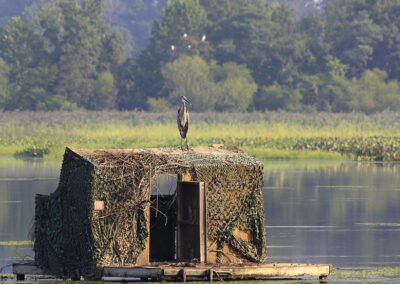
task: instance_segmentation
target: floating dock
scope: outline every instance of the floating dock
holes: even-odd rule
[[[192,281],[211,281],[234,280],[275,279],[304,278],[316,277],[320,279],[327,278],[332,270],[332,265],[322,264],[281,263],[242,264],[226,265],[212,265],[193,263],[155,263],[148,266],[110,267],[103,267],[102,272],[102,280],[118,280],[125,279],[141,281],[177,281],[181,282]],[[22,263],[20,264],[13,264],[13,272],[16,276],[18,281],[25,281],[25,275],[48,275],[49,273],[37,267],[32,263]]]

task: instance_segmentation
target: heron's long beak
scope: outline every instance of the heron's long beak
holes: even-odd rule
[[[190,100],[186,98],[185,100],[188,104],[189,103],[190,106],[192,106],[192,104]]]

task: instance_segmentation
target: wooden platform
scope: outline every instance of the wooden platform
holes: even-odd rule
[[[161,263],[148,266],[116,267],[103,267],[102,280],[119,280],[128,278],[140,281],[180,281],[182,282],[200,280],[212,281],[227,280],[266,279],[307,278],[310,277],[326,278],[332,270],[332,265],[322,264],[281,263],[244,264],[242,265],[212,265],[187,263],[183,264],[169,263]],[[25,275],[48,275],[49,273],[35,266],[31,263],[25,263],[21,264],[13,264],[13,273],[17,275],[17,280],[21,281],[25,279]]]

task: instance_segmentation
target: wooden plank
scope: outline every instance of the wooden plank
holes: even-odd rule
[[[102,276],[107,277],[122,277],[139,278],[143,277],[150,278],[160,278],[162,274],[162,269],[157,267],[104,267],[103,269]]]
[[[144,249],[139,255],[136,262],[137,265],[146,265],[150,263],[150,237],[148,236],[145,241],[145,247]],[[146,223],[147,230],[150,236],[150,207],[149,205],[146,209],[146,215],[147,225]]]
[[[161,265],[156,267],[152,266],[148,267],[104,267],[102,273],[102,277],[141,278],[156,279],[160,280],[164,279],[169,280],[182,280],[183,276],[188,280],[205,280],[238,279],[261,278],[271,278],[308,277],[314,276],[319,277],[327,277],[332,270],[332,265],[324,264],[275,263],[270,263],[266,264],[258,264],[243,266],[220,266],[204,265],[201,267],[186,267],[178,266],[174,267]],[[13,273],[20,277],[24,275],[50,275],[30,262],[25,264],[13,264]]]
[[[206,263],[208,263],[208,230],[207,209],[208,206],[207,201],[207,188],[205,182],[204,184],[204,193],[203,197],[204,203],[204,211],[203,209],[204,215],[204,256],[205,260],[203,261]],[[212,282],[212,278],[211,276],[211,280]]]
[[[13,269],[13,274],[19,275],[46,275],[47,273],[42,269],[36,266],[32,263],[24,263],[18,264],[20,263],[16,263],[12,265]]]
[[[199,182],[198,186],[199,186],[198,194],[199,202],[199,209],[198,207],[199,213],[199,218],[198,222],[199,230],[199,240],[200,244],[199,261],[203,264],[206,260],[206,241],[207,239],[205,233],[205,225],[206,227],[205,220],[205,205],[204,207],[205,200],[204,195],[205,197],[205,183],[203,182]]]
[[[296,265],[284,264],[278,265],[263,265],[259,267],[257,266],[231,267],[214,267],[213,269],[216,275],[231,275],[231,277],[238,279],[243,278],[258,277],[263,278],[276,278],[304,276],[314,276],[329,275],[331,271],[331,265],[316,265],[300,264]],[[206,267],[204,268],[186,268],[186,276],[200,276],[209,277],[210,268]],[[182,268],[164,268],[164,272],[163,275],[168,276],[178,276]]]
[[[176,277],[180,275],[182,272],[182,270],[186,270],[185,271],[186,276],[193,276],[200,277],[198,276],[207,277],[208,275],[208,273],[207,273],[209,269],[201,268],[187,268],[185,267],[184,269],[180,268],[164,268],[163,276],[172,276]]]
[[[286,266],[280,265],[282,266],[260,267],[238,267],[227,270],[233,273],[234,278],[260,277],[286,277],[309,276],[314,276],[329,275],[331,270],[331,265],[295,265],[297,266],[287,265]],[[216,268],[214,270],[218,273],[220,269]],[[221,269],[222,272],[228,271],[225,269]]]

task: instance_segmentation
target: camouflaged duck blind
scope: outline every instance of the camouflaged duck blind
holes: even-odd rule
[[[69,277],[83,275],[90,278],[97,278],[103,266],[145,265],[152,262],[171,261],[181,261],[215,263],[264,262],[266,257],[266,246],[262,192],[263,184],[263,163],[235,148],[215,145],[208,147],[193,147],[188,152],[175,148],[135,149],[124,150],[110,149],[100,150],[67,148],[64,155],[59,185],[54,194],[36,196],[35,235],[35,264],[57,275]],[[169,194],[154,193],[157,176],[172,175],[177,179],[174,192]]]

